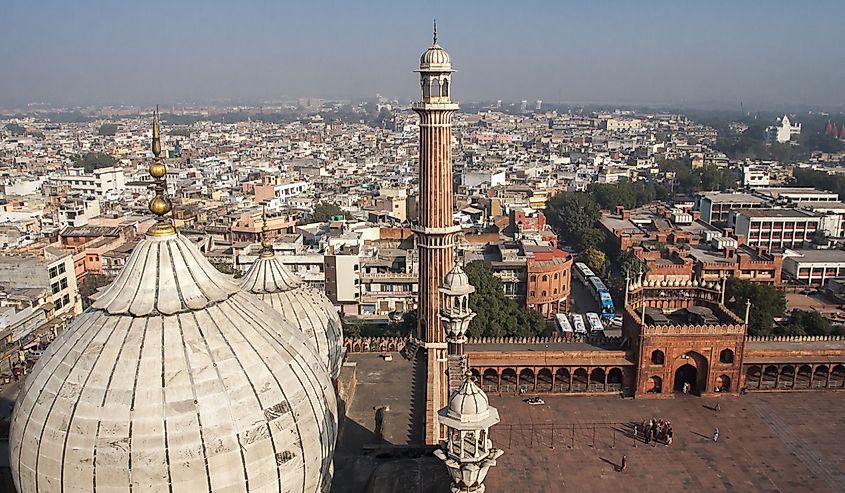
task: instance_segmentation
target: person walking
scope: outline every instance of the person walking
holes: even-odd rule
[[[627,467],[627,459],[625,455],[623,455],[621,462],[620,472],[621,471],[625,471]]]
[[[720,410],[720,402],[717,402],[717,403],[714,408],[716,412],[719,412]]]
[[[718,441],[719,435],[719,429],[717,428],[715,428],[713,435],[713,441],[716,442]]]

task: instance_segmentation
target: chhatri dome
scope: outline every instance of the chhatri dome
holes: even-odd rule
[[[14,481],[19,493],[126,491],[191,493],[246,492],[325,493],[330,487],[337,426],[337,406],[329,375],[298,328],[284,320],[268,305],[246,293],[215,268],[164,216],[172,208],[167,198],[156,111],[152,144],[154,160],[149,169],[157,190],[149,209],[161,217],[131,254],[120,274],[48,349],[27,378],[17,400],[10,431],[10,461]]]
[[[274,254],[271,242],[267,236],[268,229],[265,216],[263,216],[264,223],[262,229],[262,249],[259,257],[247,272],[241,282],[242,289],[255,295],[278,311],[283,317],[298,326],[328,369],[331,377],[335,379],[339,377],[342,362],[343,344],[341,321],[337,312],[325,294],[305,284],[301,278],[291,272]]]
[[[425,51],[421,56],[420,61],[420,71],[426,71],[430,70],[435,71],[451,71],[451,66],[449,54],[437,43],[437,34],[436,21],[434,22],[433,41],[432,46]]]

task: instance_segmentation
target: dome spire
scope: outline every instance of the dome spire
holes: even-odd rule
[[[172,210],[172,205],[170,201],[166,196],[166,166],[162,163],[158,110],[158,106],[155,107],[153,123],[151,148],[153,155],[153,161],[148,170],[154,181],[155,195],[149,204],[149,210],[158,217],[157,223],[149,229],[148,235],[153,236],[163,236],[175,234],[175,229],[171,221],[164,216]]]
[[[437,44],[437,36],[438,36],[436,23],[436,19],[435,17],[433,24],[434,25],[433,32],[433,46],[436,46]]]
[[[272,245],[272,241],[268,237],[269,228],[267,224],[266,209],[266,204],[262,208],[262,221],[261,236],[262,240],[261,244],[262,246],[261,257],[270,257],[274,256]]]

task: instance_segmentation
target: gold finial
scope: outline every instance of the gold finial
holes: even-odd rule
[[[466,381],[470,381],[473,380],[473,375],[471,371],[470,370],[466,370],[464,373],[465,379]]]
[[[172,204],[165,194],[166,190],[166,167],[161,160],[161,147],[158,114],[158,106],[154,113],[151,149],[153,153],[153,161],[149,167],[149,172],[154,180],[155,195],[149,204],[149,210],[154,214],[159,216],[158,221],[149,229],[148,234],[151,236],[163,236],[175,234],[175,229],[169,219],[163,217],[172,210]]]
[[[437,45],[437,32],[436,19],[434,19],[433,39],[433,45]]]
[[[269,228],[267,224],[266,211],[266,206],[262,206],[262,226],[261,230],[262,242],[261,241],[262,249],[262,257],[272,257],[274,254],[272,247],[272,242],[268,236]]]

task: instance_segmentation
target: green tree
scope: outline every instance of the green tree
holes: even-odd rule
[[[603,273],[607,266],[608,262],[607,258],[604,252],[596,248],[591,247],[584,252],[586,263],[590,269],[597,273]]]
[[[544,332],[546,328],[546,321],[538,312],[518,306],[515,301],[510,299],[505,296],[501,281],[493,275],[490,264],[483,261],[473,261],[465,267],[469,280],[476,290],[470,297],[470,307],[476,314],[469,327],[468,332],[471,337],[530,336],[538,335]]]
[[[620,255],[618,261],[619,271],[623,280],[626,276],[632,278],[638,277],[643,274],[649,271],[648,267],[645,261],[636,256],[632,250],[625,250]]]
[[[6,130],[10,132],[14,136],[20,136],[26,134],[26,128],[18,124],[14,123],[10,123],[5,125]]]
[[[312,214],[301,221],[300,224],[308,224],[328,221],[335,216],[342,216],[349,219],[349,215],[338,206],[334,204],[323,202],[316,205]]]
[[[793,310],[790,315],[789,319],[780,327],[776,331],[777,335],[810,335],[814,336],[819,335],[830,335],[833,331],[833,327],[830,321],[826,319],[816,311]]]
[[[751,300],[751,308],[748,333],[754,336],[770,335],[773,333],[774,319],[782,317],[786,308],[786,301],[784,293],[773,286],[732,278],[727,281],[726,292],[726,306],[742,318],[745,313],[746,301]]]
[[[85,154],[72,156],[71,160],[75,166],[84,168],[86,173],[91,173],[95,169],[113,166],[117,164],[117,160],[110,155],[99,152],[90,152]]]
[[[111,123],[103,123],[98,129],[98,135],[103,136],[113,136],[116,134],[119,127],[117,124]]]
[[[601,243],[603,238],[602,232],[594,227],[600,216],[600,207],[590,194],[575,192],[562,192],[555,195],[549,200],[545,214],[549,222],[563,238],[565,242],[583,250],[590,247],[594,247]]]

